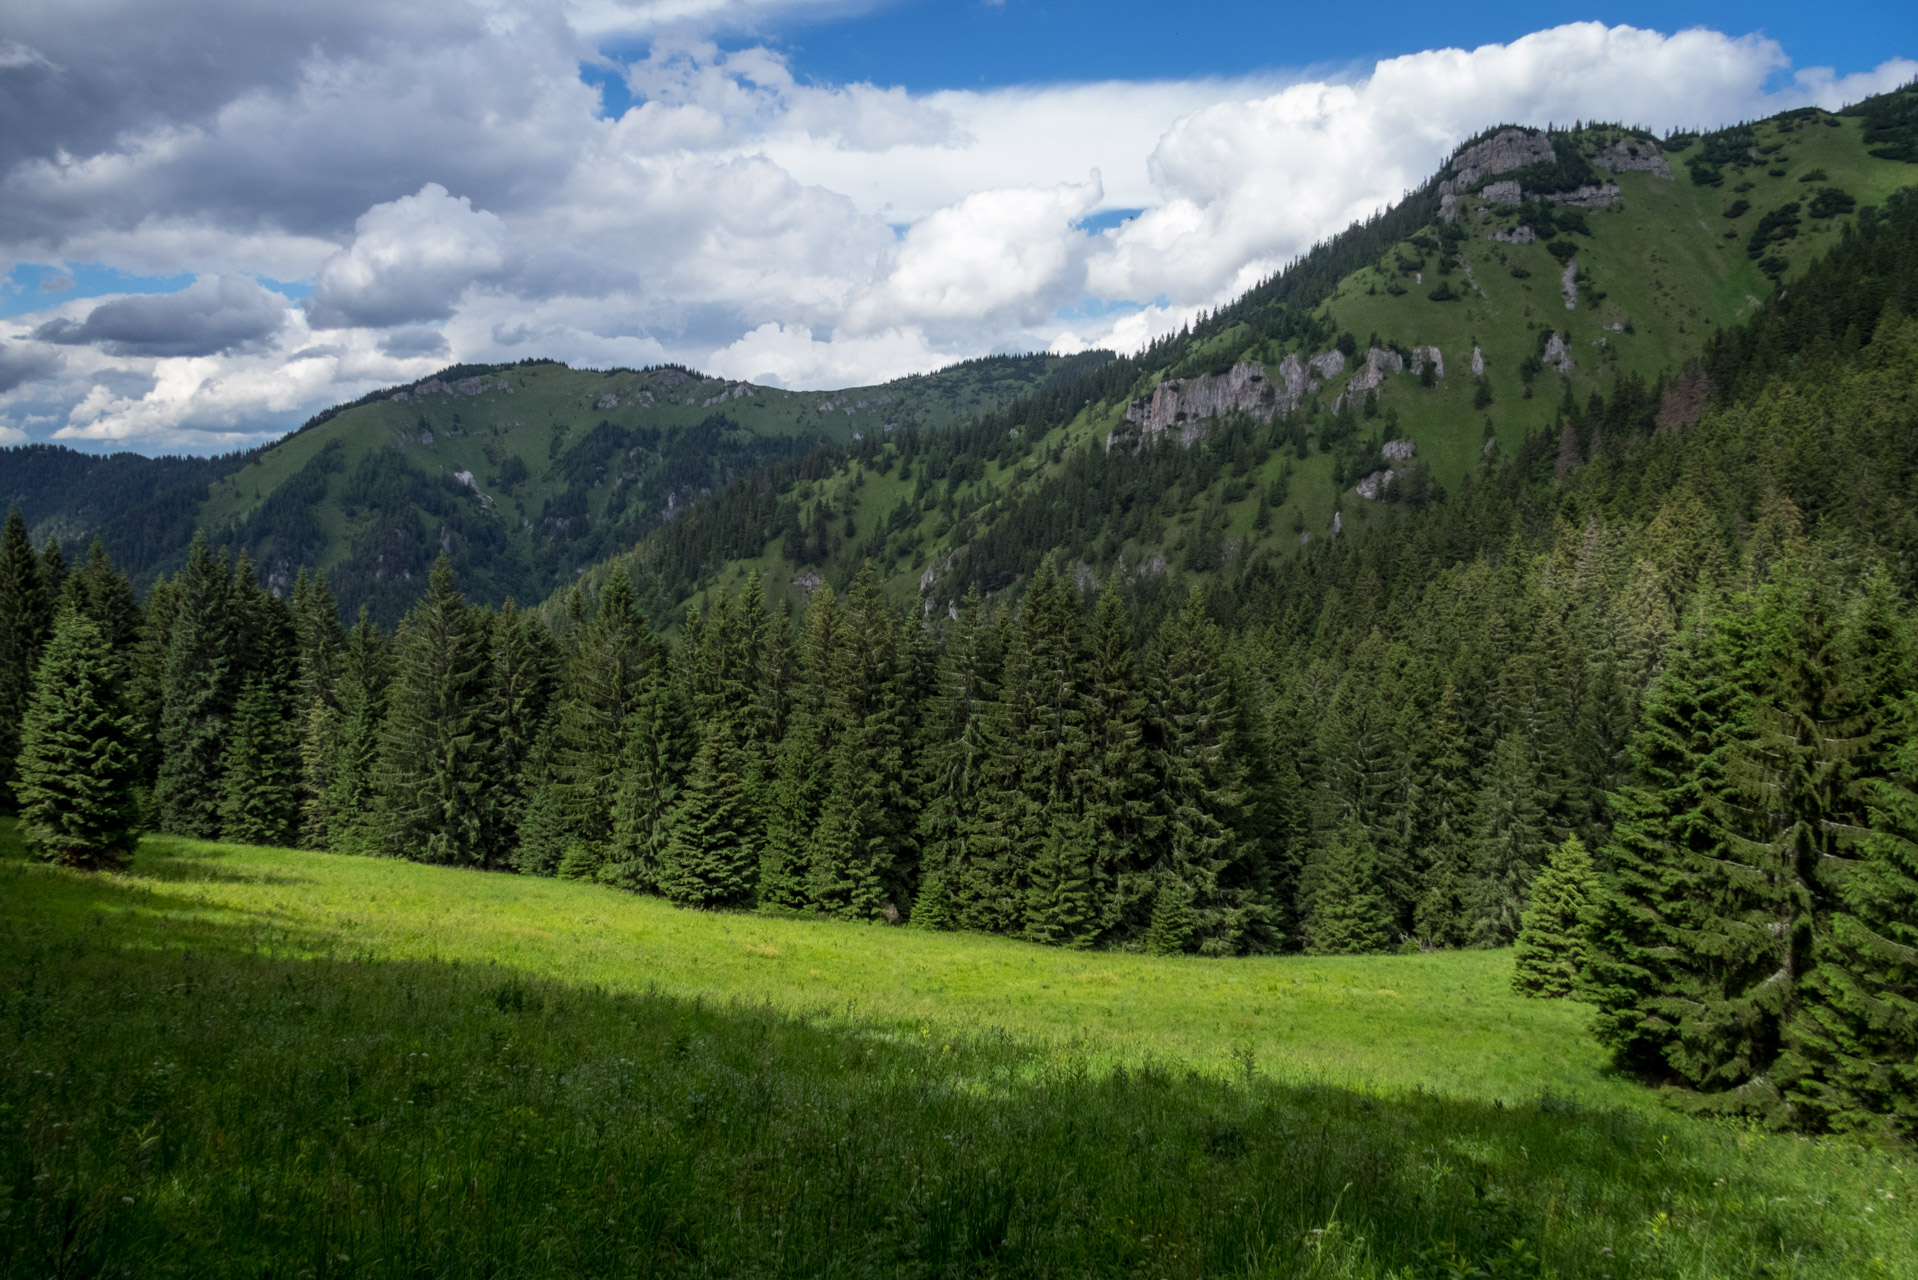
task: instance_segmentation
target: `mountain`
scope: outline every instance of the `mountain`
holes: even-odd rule
[[[1732,393],[1695,364],[1717,332],[1763,313],[1807,266],[1840,242],[1862,211],[1918,177],[1911,88],[1835,114],[1810,108],[1714,132],[1663,137],[1608,124],[1545,132],[1501,126],[1469,142],[1431,180],[1391,210],[1320,245],[1283,272],[1180,334],[950,432],[908,432],[851,443],[840,458],[787,459],[742,480],[727,499],[698,507],[614,561],[661,613],[754,571],[799,602],[817,580],[843,586],[864,559],[876,563],[891,593],[948,613],[970,586],[999,592],[1048,559],[1086,581],[1118,577],[1140,593],[1180,596],[1179,583],[1266,558],[1286,558],[1364,522],[1377,527],[1447,495],[1540,432],[1561,434],[1571,406],[1636,399],[1670,426],[1691,421]],[[1591,440],[1560,440],[1560,471],[1590,457]]]
[[[435,555],[447,549],[477,597],[537,599],[729,481],[771,461],[805,456],[821,446],[840,448],[899,430],[936,431],[1112,359],[1097,351],[1069,357],[1045,355],[990,357],[875,386],[828,392],[799,392],[710,377],[679,367],[591,370],[539,359],[510,365],[456,366],[408,386],[384,389],[324,412],[282,441],[249,452],[208,459],[89,455],[43,444],[0,451],[0,505],[20,505],[37,537],[56,536],[71,547],[97,535],[138,581],[177,567],[196,528],[253,558],[270,585],[286,586],[301,566],[324,570],[349,613],[365,602],[389,622],[411,603]]]

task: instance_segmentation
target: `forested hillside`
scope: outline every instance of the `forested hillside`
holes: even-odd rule
[[[1514,397],[1524,431],[1480,435],[1452,472],[1387,447],[1391,414],[1441,387],[1429,343],[1406,348],[1431,374],[1355,388],[1331,319],[1356,274],[1428,217],[1514,229],[1565,215],[1522,201],[1506,214],[1482,184],[1537,182],[1542,195],[1590,187],[1566,138],[1496,130],[1456,160],[1440,184],[1187,333],[944,432],[898,429],[759,469],[536,610],[472,602],[452,556],[441,555],[397,630],[364,611],[348,630],[326,579],[302,573],[281,595],[203,536],[142,602],[101,546],[75,571],[11,517],[0,548],[0,724],[21,726],[12,786],[29,846],[58,861],[113,864],[143,824],[176,834],[349,851],[600,882],[693,907],[793,912],[1016,936],[1056,945],[1212,955],[1516,946],[1519,990],[1589,999],[1619,1064],[1693,1102],[1805,1127],[1913,1134],[1918,1113],[1918,728],[1911,601],[1918,551],[1918,194],[1904,190],[1783,241],[1754,231],[1739,260],[1781,281],[1737,326],[1701,338],[1671,374],[1559,371],[1566,331],[1550,328]],[[1857,121],[1806,112],[1741,133],[1661,142],[1587,130],[1591,154],[1679,168],[1621,173],[1708,193],[1796,147],[1895,147],[1869,111]],[[1259,389],[1239,343],[1293,344]],[[1289,529],[1316,477],[1333,512],[1326,528]],[[1450,238],[1459,277],[1486,243]],[[1169,407],[1258,397],[1207,417]],[[914,575],[928,536],[950,549]]]
[[[243,453],[208,459],[89,455],[44,444],[0,450],[0,502],[22,508],[34,537],[83,546],[97,536],[141,584],[179,568],[196,529],[236,554],[248,554],[274,590],[285,591],[301,567],[326,571],[349,612],[366,602],[389,624],[410,604],[435,556],[445,550],[481,600],[537,599],[734,479],[770,462],[907,428],[937,430],[1110,359],[1105,352],[1075,356],[993,357],[877,386],[833,392],[795,392],[709,377],[681,368],[574,370],[551,360],[450,368],[406,387],[385,389],[322,413],[281,442]]]
[[[1838,242],[1859,211],[1918,178],[1918,167],[1897,152],[1912,89],[1836,114],[1809,109],[1708,134],[1660,138],[1605,124],[1558,131],[1489,129],[1397,207],[1324,243],[1272,280],[1176,336],[951,432],[897,434],[778,463],[740,481],[722,501],[699,506],[616,562],[635,577],[647,613],[660,624],[713,584],[730,589],[755,571],[796,608],[818,580],[842,589],[869,559],[891,595],[950,614],[972,586],[991,596],[1024,580],[1044,560],[1081,582],[1117,580],[1135,598],[1181,601],[1188,587],[1332,538],[1395,524],[1406,512],[1453,497],[1490,455],[1509,459],[1540,431],[1551,433],[1560,471],[1581,463],[1591,442],[1562,438],[1563,420],[1591,399],[1649,405],[1684,423],[1734,394],[1722,379],[1680,375],[1718,332],[1749,320]],[[1759,362],[1741,375],[1761,382],[1773,370]]]

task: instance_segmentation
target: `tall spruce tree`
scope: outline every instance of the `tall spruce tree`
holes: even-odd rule
[[[641,685],[623,733],[624,742],[614,798],[612,847],[592,874],[632,891],[660,891],[681,790],[699,738],[677,662],[655,666]],[[584,845],[567,846],[575,862],[592,856]]]
[[[967,870],[966,818],[976,804],[985,760],[984,723],[992,698],[994,676],[989,627],[976,587],[967,594],[945,644],[935,687],[923,724],[919,756],[921,803],[916,835],[921,857],[919,886],[911,916],[915,927],[950,930],[959,924],[953,892]]]
[[[221,775],[227,726],[235,697],[236,643],[228,608],[233,584],[222,557],[216,557],[203,534],[195,535],[184,567],[176,579],[174,619],[161,681],[162,710],[159,737],[159,764],[154,796],[159,827],[172,833],[214,839],[220,833]]]
[[[0,536],[0,805],[12,804],[11,780],[20,744],[20,733],[33,688],[33,672],[49,611],[38,559],[31,545],[24,519],[17,507],[10,508]]]
[[[704,733],[676,805],[659,879],[661,891],[675,903],[703,908],[745,906],[751,902],[758,868],[758,851],[752,832],[752,820],[731,721],[724,717],[715,719]]]
[[[323,802],[328,847],[339,851],[366,854],[378,851],[377,828],[378,765],[381,733],[385,717],[392,658],[387,637],[375,625],[366,606],[362,606],[354,626],[346,633],[340,654],[336,690],[339,706],[334,752]]]
[[[21,734],[17,782],[22,834],[29,851],[39,857],[77,867],[112,867],[131,856],[138,837],[137,775],[139,722],[125,696],[123,665],[94,621],[71,602],[58,613],[52,636],[39,660]]]
[[[1083,670],[1083,717],[1086,745],[1082,758],[1072,765],[1071,786],[1085,809],[1088,839],[1093,843],[1093,891],[1101,937],[1138,938],[1147,924],[1153,896],[1149,850],[1160,834],[1161,817],[1153,801],[1155,788],[1146,740],[1146,700],[1125,606],[1117,590],[1107,589],[1095,605]],[[1285,838],[1276,826],[1268,831],[1275,840]]]
[[[1464,731],[1459,718],[1456,686],[1448,682],[1441,691],[1437,715],[1431,731],[1432,753],[1423,789],[1425,809],[1424,844],[1419,870],[1420,895],[1414,910],[1414,932],[1424,946],[1443,948],[1466,946],[1472,938],[1469,887],[1469,856],[1472,816],[1469,811],[1470,784]]]
[[[539,785],[537,756],[542,738],[549,737],[561,661],[558,648],[537,613],[522,613],[509,598],[491,620],[489,674],[490,719],[494,729],[492,770],[500,819],[498,857],[511,857],[521,843],[520,832],[532,792]]]
[[[1508,945],[1516,937],[1533,878],[1552,848],[1552,835],[1546,815],[1552,800],[1539,779],[1534,756],[1523,733],[1510,733],[1498,739],[1481,788],[1473,855],[1472,909],[1474,938],[1483,945]]]
[[[289,717],[292,699],[284,681],[264,672],[247,681],[229,723],[222,769],[221,833],[224,839],[238,843],[275,846],[291,846],[299,829],[301,804],[295,724]]]
[[[837,711],[832,697],[834,662],[839,643],[840,618],[835,594],[828,584],[815,590],[805,611],[788,723],[778,750],[767,809],[758,897],[762,910],[798,910],[808,905],[807,875],[811,846],[831,776],[827,767],[838,733]]]
[[[1359,954],[1384,951],[1393,941],[1393,912],[1380,880],[1371,839],[1364,825],[1353,818],[1320,853],[1311,912],[1305,923],[1306,948],[1314,954]]]
[[[494,800],[487,639],[483,625],[455,587],[450,560],[442,554],[431,573],[426,594],[402,623],[397,642],[396,669],[381,737],[378,781],[381,848],[387,855],[439,863],[485,865],[496,852],[497,808]]]
[[[1542,997],[1568,997],[1578,989],[1589,963],[1595,904],[1600,888],[1590,855],[1577,835],[1567,837],[1533,881],[1529,905],[1523,913],[1515,943],[1512,988],[1517,994]]]
[[[1189,895],[1194,944],[1204,954],[1229,954],[1242,950],[1269,927],[1270,908],[1259,892],[1266,879],[1238,843],[1240,770],[1227,753],[1234,719],[1216,629],[1207,616],[1204,600],[1196,591],[1181,611],[1168,618],[1154,641],[1147,681],[1152,747],[1163,824],[1157,852],[1161,883],[1178,882]]]
[[[907,783],[910,776],[907,648],[900,621],[885,599],[869,562],[861,570],[848,593],[833,682],[834,718],[840,729],[831,760],[831,779],[812,846],[806,884],[811,904],[830,914],[857,919],[900,914],[912,873],[910,832],[915,814]]]

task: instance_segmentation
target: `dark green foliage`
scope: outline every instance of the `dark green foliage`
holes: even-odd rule
[[[162,709],[159,732],[159,766],[154,797],[159,828],[173,833],[210,838],[219,835],[219,811],[222,798],[221,772],[228,721],[236,694],[235,679],[241,673],[234,630],[229,613],[231,579],[221,558],[216,557],[203,536],[194,538],[186,564],[176,580],[174,620],[161,679]]]
[[[389,856],[463,865],[497,865],[505,860],[493,772],[493,724],[487,692],[490,676],[485,620],[464,601],[454,584],[450,561],[443,556],[434,567],[425,596],[403,623],[397,636],[395,669],[382,734],[379,763],[380,849]]]
[[[1369,836],[1361,825],[1352,821],[1316,856],[1315,885],[1311,911],[1304,925],[1306,949],[1316,954],[1360,954],[1385,950],[1393,941],[1393,912],[1379,883],[1376,854]]]
[[[42,585],[39,561],[31,545],[23,517],[17,507],[10,508],[0,538],[0,805],[11,804],[11,778],[20,743],[19,735],[33,687],[33,668],[52,613],[52,599]]]
[[[339,709],[333,732],[333,756],[322,801],[325,830],[330,848],[346,852],[371,853],[378,851],[376,809],[381,728],[385,719],[392,660],[389,643],[372,622],[369,611],[363,607],[354,626],[346,633],[340,651],[336,693]]]
[[[245,844],[288,846],[293,843],[298,827],[300,804],[296,725],[289,717],[292,703],[282,678],[262,674],[246,683],[229,724],[222,770],[221,832],[224,839]]]
[[[95,622],[71,604],[61,609],[39,664],[22,726],[16,783],[23,838],[34,855],[72,867],[114,867],[132,854],[139,828],[136,795],[139,722],[125,696],[123,664]]]
[[[1846,108],[1841,114],[1864,118],[1864,142],[1872,156],[1918,164],[1918,88],[1908,84],[1893,92],[1873,96]]]
[[[1514,952],[1513,990],[1518,994],[1545,997],[1572,996],[1590,962],[1593,913],[1600,886],[1589,852],[1575,834],[1561,844],[1532,882],[1530,903],[1522,915]]]
[[[1839,189],[1827,187],[1819,190],[1810,201],[1807,209],[1809,216],[1815,219],[1825,219],[1848,214],[1854,211],[1857,205],[1856,199]]]
[[[742,906],[751,902],[758,865],[758,850],[751,831],[752,817],[730,724],[723,719],[712,724],[700,744],[678,798],[659,878],[660,891],[677,904],[704,908]]]
[[[1792,201],[1762,216],[1747,240],[1747,256],[1755,260],[1764,256],[1771,247],[1795,238],[1799,231],[1799,215],[1803,206],[1798,201]]]

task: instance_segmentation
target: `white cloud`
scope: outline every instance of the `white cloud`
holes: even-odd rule
[[[428,183],[415,195],[373,207],[357,220],[353,242],[322,265],[308,311],[316,327],[385,326],[448,318],[462,293],[471,285],[492,280],[507,268],[512,256],[505,224],[497,215],[475,208],[467,197],[453,197],[438,183]]]
[[[151,299],[47,297],[47,310],[0,324],[0,420],[11,432],[173,447],[220,447],[279,431],[317,408],[446,363],[545,355],[591,365],[679,360],[725,374],[806,387],[861,384],[996,350],[1136,346],[1187,321],[1428,176],[1459,141],[1491,123],[1615,118],[1657,127],[1718,124],[1812,101],[1829,106],[1910,79],[1918,64],[1894,60],[1867,74],[1792,67],[1780,46],[1762,38],[1570,24],[1499,45],[1422,52],[1339,75],[1038,86],[915,94],[890,85],[809,83],[775,50],[719,47],[711,38],[813,0],[465,0],[424,8],[351,0],[287,12],[231,0],[184,0],[164,13],[128,0],[22,0],[0,70],[28,89],[0,142],[0,263],[100,264],[141,274],[198,276],[192,289]],[[582,62],[622,74],[638,105],[611,121],[578,73]],[[648,56],[618,69],[593,44],[643,36]],[[298,307],[253,281],[312,281],[311,297]],[[235,55],[202,69],[205,30],[218,30]],[[1121,227],[1086,233],[1088,214],[1143,209]]]

